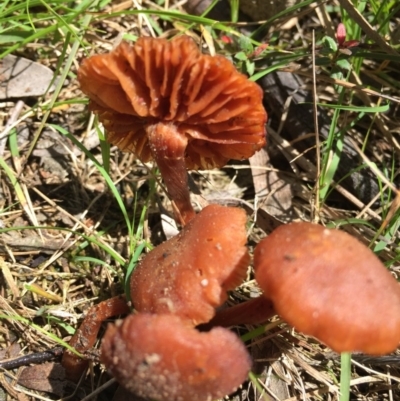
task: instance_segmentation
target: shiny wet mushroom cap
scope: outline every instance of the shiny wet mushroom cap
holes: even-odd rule
[[[224,57],[202,54],[193,40],[187,36],[178,36],[169,41],[165,39],[145,37],[139,39],[134,44],[123,42],[109,53],[90,57],[84,61],[78,72],[78,77],[82,90],[91,100],[91,109],[96,113],[106,129],[108,141],[123,150],[133,152],[144,162],[154,159],[157,163],[170,196],[179,210],[181,222],[186,224],[194,215],[187,186],[187,169],[205,169],[224,166],[230,159],[247,159],[265,144],[265,125],[267,116],[262,103],[262,91],[259,86],[237,71],[232,63]]]
[[[190,325],[195,325],[209,321],[215,313],[215,308],[223,303],[227,297],[227,291],[233,289],[241,283],[245,277],[250,260],[247,248],[246,217],[244,210],[238,208],[210,205],[205,208],[176,236],[158,246],[145,256],[133,273],[130,282],[131,299],[136,310],[140,312],[172,314],[178,315]]]
[[[279,227],[257,245],[254,256],[255,276],[265,295],[272,300],[275,309],[280,316],[299,331],[317,338],[337,352],[358,351],[373,354],[383,354],[393,351],[400,343],[400,286],[373,252],[356,239],[345,232],[325,228],[319,225],[304,222],[284,225]]]
[[[139,314],[129,316],[119,324],[109,326],[103,339],[101,349],[101,360],[117,380],[128,390],[141,397],[158,401],[208,401],[220,398],[234,391],[246,378],[251,366],[251,361],[245,346],[235,334],[223,328],[216,328],[205,334],[184,325],[178,316]]]

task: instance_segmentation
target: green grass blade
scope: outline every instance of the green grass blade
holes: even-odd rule
[[[351,105],[349,106],[337,104],[327,104],[317,103],[317,105],[326,108],[328,108],[336,110],[349,111],[359,113],[384,113],[388,111],[391,105],[387,104],[386,104],[378,106],[357,106]]]
[[[105,169],[96,159],[76,138],[63,128],[57,125],[49,124],[47,125],[51,127],[67,137],[76,146],[92,161],[103,177],[107,183],[109,187],[119,206],[122,213],[130,235],[133,233],[133,228],[129,218],[127,210],[118,190],[115,185],[111,178]]]
[[[84,357],[83,356],[67,343],[52,333],[49,332],[32,322],[27,319],[20,316],[12,316],[1,314],[0,315],[0,319],[12,320],[21,322],[30,327],[54,341],[80,357]]]
[[[351,369],[351,353],[342,353],[341,356],[341,363],[340,386],[340,401],[349,401],[350,397],[350,391]]]

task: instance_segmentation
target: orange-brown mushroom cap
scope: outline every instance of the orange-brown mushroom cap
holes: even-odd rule
[[[103,339],[101,350],[101,359],[117,380],[121,384],[130,391],[142,397],[159,401],[209,401],[220,398],[235,390],[246,378],[251,366],[250,358],[244,345],[234,333],[222,328],[216,328],[204,334],[183,324],[178,316],[163,315],[137,314],[129,316],[119,324],[109,326]]]
[[[177,314],[191,325],[195,325],[209,321],[215,313],[215,308],[223,303],[227,297],[227,291],[236,287],[245,278],[249,260],[248,250],[245,245],[247,240],[246,227],[246,215],[243,209],[214,205],[210,205],[205,208],[175,237],[163,243],[151,251],[139,264],[132,275],[130,285],[132,302],[136,310],[140,312]]]
[[[249,158],[265,144],[265,124],[267,117],[262,101],[262,92],[259,86],[237,71],[231,62],[221,56],[210,56],[201,53],[193,40],[187,36],[179,36],[169,41],[147,37],[141,38],[134,44],[123,42],[108,54],[93,56],[84,61],[78,72],[78,77],[82,90],[91,98],[91,107],[98,115],[106,130],[108,141],[118,146],[121,150],[135,152],[143,162],[155,159],[166,183],[169,194],[176,201],[178,208],[188,215],[183,222],[187,222],[194,216],[186,186],[186,169],[201,169],[224,166],[228,160]],[[167,181],[170,175],[176,176]]]
[[[239,159],[248,158],[257,150],[265,144],[265,124],[267,116],[262,103],[262,91],[259,86],[237,71],[232,63],[221,55],[213,56],[202,54],[193,40],[188,36],[178,36],[169,41],[165,39],[145,37],[141,38],[134,44],[123,42],[108,54],[96,55],[85,60],[79,70],[78,77],[82,90],[91,98],[93,110],[97,111],[107,131],[108,140],[122,149],[134,152],[144,161],[150,160],[150,150],[146,130],[148,126],[160,121],[175,125],[182,136],[187,137],[189,141],[185,154],[186,165],[190,169],[221,167],[230,159]]]
[[[360,351],[372,354],[383,354],[393,351],[400,343],[400,286],[370,249],[349,234],[310,223],[292,223],[278,228],[258,244],[255,250],[254,259],[256,279],[266,295],[271,299],[278,314],[296,329],[319,339],[337,352]]]

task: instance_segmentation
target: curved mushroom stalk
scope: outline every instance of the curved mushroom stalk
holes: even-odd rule
[[[303,222],[281,226],[256,246],[254,255],[255,277],[266,296],[272,300],[274,307],[279,315],[298,330],[319,339],[337,352],[360,351],[371,354],[383,354],[393,351],[400,344],[400,286],[371,250],[345,232],[325,228],[318,225]]]
[[[136,310],[140,312],[171,314],[178,315],[190,325],[194,326],[209,321],[215,313],[215,308],[222,304],[227,298],[227,292],[241,283],[246,275],[250,259],[246,246],[247,236],[245,224],[246,220],[246,213],[241,209],[216,205],[210,205],[205,208],[183,228],[179,234],[155,248],[141,261],[131,276],[130,288],[132,301]]]
[[[233,306],[217,311],[214,317],[207,323],[200,326],[199,329],[207,329],[218,326],[227,327],[238,325],[257,325],[265,322],[269,319],[276,315],[276,313],[272,301],[261,295],[261,296]]]
[[[223,166],[231,159],[248,159],[265,144],[267,115],[262,102],[263,93],[259,86],[237,71],[232,63],[224,57],[201,54],[195,42],[189,36],[178,36],[169,41],[165,39],[145,37],[141,38],[134,44],[123,42],[108,54],[92,56],[84,61],[78,72],[78,77],[82,91],[90,97],[92,110],[97,113],[107,132],[107,140],[124,151],[132,151],[144,162],[154,158],[158,164],[169,194],[179,210],[182,223],[188,223],[194,216],[187,185],[186,169],[206,169]]]
[[[130,311],[125,298],[126,297],[118,296],[102,302],[90,308],[85,318],[71,339],[69,343],[70,346],[75,348],[81,354],[86,352],[93,346],[95,342],[102,323],[109,318],[129,313]],[[75,382],[79,381],[79,380],[88,367],[89,361],[80,357],[68,350],[65,350],[62,358],[62,362],[67,378]]]
[[[137,314],[128,316],[124,321],[108,327],[101,346],[101,359],[112,374],[125,388],[141,397],[158,401],[207,401],[221,398],[235,390],[246,378],[251,366],[251,361],[245,346],[235,334],[223,328],[216,328],[206,333],[200,333],[195,329],[186,326],[179,317],[168,315]]]

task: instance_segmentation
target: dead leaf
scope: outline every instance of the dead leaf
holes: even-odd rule
[[[53,72],[47,67],[28,59],[11,55],[6,55],[0,62],[0,99],[18,98],[25,97],[36,97],[41,96],[46,93],[54,76]],[[50,90],[54,90],[54,83],[50,89]]]
[[[64,394],[64,390],[66,382],[64,369],[60,363],[53,362],[50,362],[37,365],[29,366],[23,369],[17,383],[29,389],[55,394],[61,398]]]
[[[269,162],[269,157],[266,149],[262,149],[249,159],[253,180],[254,187],[258,200],[258,206],[269,214],[278,218],[285,220],[292,216],[292,203],[293,195],[290,184],[282,179],[277,172],[272,169],[267,169]]]
[[[4,349],[0,350],[0,361],[3,362],[7,360],[7,359],[11,359],[17,357],[19,354],[21,350],[21,347],[19,343],[15,342],[12,342],[10,346]]]

